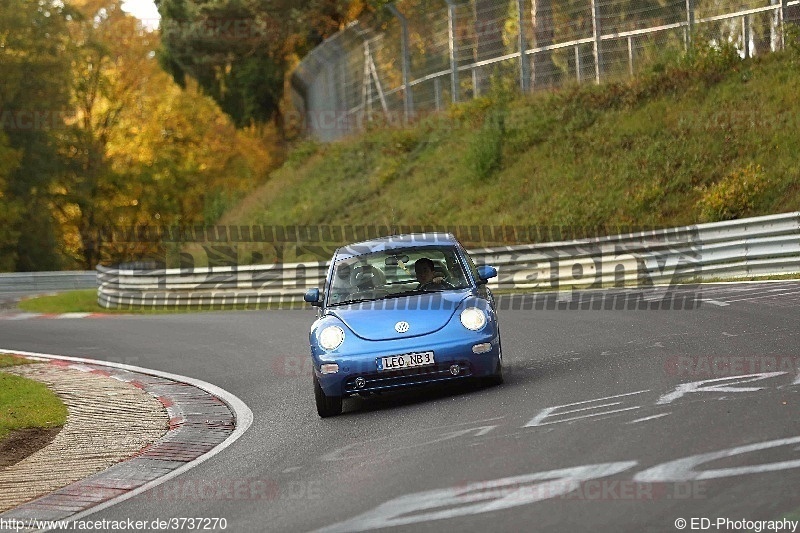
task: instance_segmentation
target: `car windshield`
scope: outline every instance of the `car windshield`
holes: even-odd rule
[[[425,247],[394,249],[360,255],[339,261],[335,265],[329,295],[329,305],[339,305],[364,301],[372,301],[422,293],[464,289],[470,287],[462,263],[454,246],[429,246]]]

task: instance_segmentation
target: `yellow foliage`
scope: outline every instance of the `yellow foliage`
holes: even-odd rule
[[[211,98],[202,94],[190,79],[183,90],[159,66],[153,54],[158,36],[142,29],[135,19],[121,11],[119,0],[80,0],[75,3],[87,18],[70,26],[76,52],[73,64],[75,84],[73,98],[74,114],[62,139],[64,157],[72,162],[73,171],[52,187],[54,212],[60,225],[65,254],[80,261],[83,250],[103,244],[86,241],[87,228],[121,225],[191,225],[205,222],[223,207],[220,198],[234,197],[259,186],[276,163],[276,138],[270,130],[251,128],[239,131]],[[97,260],[86,256],[85,263]]]
[[[737,219],[747,215],[754,207],[754,202],[758,195],[766,189],[769,183],[762,167],[751,163],[745,167],[735,170],[713,185],[699,189],[701,196],[696,205],[700,215],[700,220],[704,222],[710,222]]]

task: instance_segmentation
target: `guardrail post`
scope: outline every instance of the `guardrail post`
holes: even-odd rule
[[[369,67],[369,46],[367,41],[365,40],[363,44],[364,52],[364,65],[363,72],[362,95],[362,104],[361,106],[363,110],[367,115],[368,121],[372,122],[372,107],[371,90],[370,86],[371,82],[371,75]]]
[[[373,79],[384,114],[388,116],[389,111],[388,106],[383,89],[378,73],[377,68],[375,64],[374,58],[371,52],[371,48],[368,47],[368,57],[370,69]]]
[[[448,33],[449,55],[451,74],[451,99],[453,103],[457,103],[459,99],[459,88],[458,67],[455,54],[455,35],[456,13],[456,5],[454,0],[446,0],[448,7]]]
[[[634,74],[634,66],[633,47],[632,36],[629,36],[627,39],[628,54],[629,64],[629,74],[632,78]]]
[[[774,10],[770,13],[770,52],[774,52],[780,49],[780,6],[780,0],[770,0],[770,5],[775,6]]]
[[[686,37],[685,35],[686,42],[685,42],[687,51],[691,47],[693,39],[694,27],[695,21],[695,17],[694,0],[686,0],[687,22]]]
[[[582,83],[582,63],[580,51],[580,45],[575,45],[574,50],[575,54],[575,62],[576,76],[578,84]]]
[[[479,95],[478,77],[476,68],[473,67],[471,71],[472,76],[473,92],[473,98],[477,98]]]
[[[518,15],[518,22],[519,26],[518,31],[518,44],[520,55],[520,88],[523,93],[529,92],[530,78],[529,68],[530,66],[528,57],[526,53],[527,45],[527,41],[525,37],[525,15],[524,11],[523,0],[516,0]]]
[[[595,83],[600,84],[602,72],[601,65],[601,59],[602,55],[601,50],[601,35],[600,12],[599,0],[591,0],[593,36],[593,53],[595,65]]]
[[[742,18],[743,47],[744,49],[744,59],[750,59],[750,19],[748,15],[744,15]]]
[[[786,25],[785,25],[787,10],[787,0],[780,0],[780,26],[781,36],[780,34],[781,49],[785,49],[786,43]]]
[[[397,18],[401,25],[401,51],[402,59],[401,63],[402,69],[402,83],[404,98],[404,110],[405,122],[408,123],[413,114],[413,102],[410,83],[409,85],[410,65],[408,22],[404,15],[392,4],[385,5],[396,18]]]
[[[360,129],[363,125],[363,118],[359,121],[354,120],[352,124],[353,128],[350,128],[351,124],[350,120],[351,114],[347,105],[342,105],[347,99],[347,77],[346,66],[344,61],[339,60],[338,77],[338,83],[332,87],[332,91],[337,97],[333,105],[334,110],[337,116],[341,108],[345,118],[345,126],[349,132],[353,129]],[[333,73],[333,67],[330,72]]]
[[[435,107],[437,112],[441,111],[441,84],[440,80],[437,76],[434,80]]]

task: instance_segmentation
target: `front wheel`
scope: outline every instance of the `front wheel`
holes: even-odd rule
[[[342,411],[342,396],[326,396],[315,374],[313,377],[315,398],[318,415],[323,418],[339,415]]]
[[[498,362],[494,374],[488,376],[481,379],[481,384],[485,386],[496,386],[502,384],[504,380],[503,376],[502,353],[502,348],[503,347],[499,346]]]

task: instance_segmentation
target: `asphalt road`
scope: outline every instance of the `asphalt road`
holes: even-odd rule
[[[153,520],[186,517],[225,518],[228,531],[309,531],[324,528],[346,531],[382,527],[429,531],[677,531],[676,519],[711,519],[710,530],[733,530],[736,524],[718,527],[717,519],[754,520],[800,519],[800,389],[800,283],[703,286],[699,309],[572,310],[600,292],[561,298],[564,309],[502,309],[500,313],[507,383],[488,389],[460,386],[346,401],[343,416],[322,420],[316,416],[308,365],[307,330],[315,315],[312,310],[117,317],[103,319],[0,321],[0,347],[116,361],[204,379],[237,395],[254,411],[254,426],[228,450],[184,475],[149,492],[91,516],[92,520]]]

